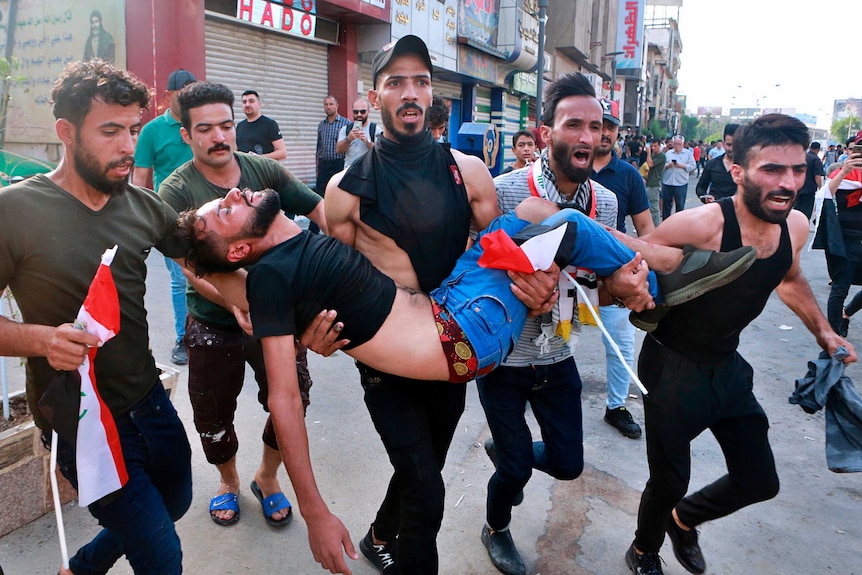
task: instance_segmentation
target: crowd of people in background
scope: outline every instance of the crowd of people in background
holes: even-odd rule
[[[253,369],[264,413],[261,462],[249,485],[269,526],[284,528],[294,515],[277,477],[283,458],[300,502],[315,559],[332,572],[350,572],[344,557],[359,558],[347,531],[316,491],[308,460],[304,421],[311,385],[305,346],[326,356],[348,344],[334,310],[323,310],[305,334],[291,333],[290,391],[279,374],[271,393],[268,348],[248,333],[247,316],[232,297],[243,276],[197,278],[182,257],[188,246],[171,234],[179,213],[222,198],[236,188],[275,189],[281,211],[309,216],[311,233],[329,234],[362,252],[376,267],[409,289],[428,292],[449,274],[475,231],[531,195],[584,212],[652,263],[662,260],[662,247],[690,245],[715,253],[742,249],[751,236],[758,259],[729,284],[679,307],[656,306],[637,367],[651,393],[644,420],[650,475],[639,509],[636,537],[623,558],[634,575],[662,575],[659,549],[667,533],[676,557],[691,574],[706,571],[695,527],[777,494],[778,480],[767,436],[768,420],[751,391],[752,369],[738,353],[739,333],[760,314],[773,290],[803,320],[827,356],[843,346],[857,359],[847,336],[851,319],[862,307],[862,291],[845,304],[852,285],[862,285],[862,131],[842,143],[820,146],[797,119],[779,114],[764,115],[747,125],[726,124],[719,140],[688,140],[684,134],[648,135],[622,126],[617,103],[597,96],[584,76],[572,73],[549,84],[542,128],[521,130],[509,136],[514,161],[494,179],[481,159],[456,151],[446,140],[450,114],[444,100],[432,97],[433,66],[423,40],[408,35],[378,52],[372,61],[372,89],[352,100],[352,120],[340,115],[338,99],[327,95],[317,133],[317,178],[313,190],[280,163],[288,154],[278,124],[261,113],[262,96],[251,87],[240,95],[246,120],[234,123],[234,93],[225,85],[198,81],[182,68],[170,75],[165,96],[170,106],[139,133],[141,112],[149,105],[149,91],[137,78],[100,60],[70,64],[55,85],[53,107],[65,155],[56,171],[0,191],[0,248],[13,255],[35,249],[51,257],[11,260],[0,265],[0,288],[13,284],[25,313],[46,325],[17,327],[0,318],[0,355],[28,355],[41,380],[27,382],[32,406],[55,369],[76,369],[96,340],[70,325],[96,260],[68,246],[57,246],[29,232],[50,225],[82,239],[98,258],[105,234],[121,235],[134,249],[119,258],[132,271],[118,283],[122,293],[143,290],[146,255],[152,246],[162,251],[171,270],[174,313],[172,362],[189,366],[189,393],[203,452],[219,476],[206,520],[226,528],[240,520],[235,411],[247,364]],[[568,337],[558,327],[562,318],[578,327],[577,303],[553,270],[514,276],[516,297],[535,313],[515,351],[500,368],[478,378],[479,395],[493,436],[484,447],[495,469],[488,483],[487,510],[479,538],[494,565],[504,574],[527,574],[510,529],[512,507],[521,504],[533,468],[565,481],[577,478],[584,466],[580,379]],[[60,573],[102,572],[125,554],[136,573],[180,574],[182,555],[174,524],[191,506],[191,450],[180,421],[157,381],[142,297],[122,303],[122,313],[134,320],[96,359],[108,402],[120,427],[124,454],[148,451],[138,421],[164,436],[158,446],[170,469],[143,458],[129,464],[132,488],[90,506],[103,529]],[[466,386],[408,380],[356,363],[366,405],[393,468],[384,497],[357,547],[383,575],[435,575],[438,571],[437,535],[443,518],[445,489],[441,471],[465,402]],[[639,440],[643,430],[625,407],[635,355],[635,329],[620,302],[604,299],[600,316],[623,351],[619,359],[608,341],[606,422],[627,438]],[[719,439],[729,466],[727,476],[687,496],[691,440],[708,427]],[[832,283],[825,317],[801,272],[799,256],[816,224],[814,247],[824,249]],[[76,485],[75,446],[63,439],[61,471]],[[527,402],[532,405],[544,439],[534,442],[523,416]],[[73,296],[53,297],[58,284],[33,280],[53,276],[75,288]],[[684,211],[693,178],[702,209]],[[70,201],[85,205],[69,223]],[[368,119],[372,108],[381,111],[381,126]]]

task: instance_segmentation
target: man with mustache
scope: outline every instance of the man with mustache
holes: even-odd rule
[[[18,323],[0,317],[0,356],[28,357],[26,391],[30,410],[45,442],[50,442],[51,426],[37,404],[58,370],[75,371],[101,339],[73,325],[105,250],[118,245],[112,268],[119,299],[120,330],[95,356],[92,367],[102,397],[115,423],[129,481],[123,487],[87,507],[102,527],[98,534],[77,552],[60,574],[106,573],[123,554],[137,575],[177,575],[182,572],[182,549],[174,524],[188,510],[192,497],[190,449],[184,428],[161,383],[149,343],[144,299],[147,257],[154,246],[168,257],[183,258],[186,247],[173,236],[177,213],[150,192],[129,183],[136,140],[141,129],[141,112],[149,105],[149,89],[137,78],[100,60],[70,63],[55,82],[51,96],[56,132],[65,152],[56,169],[0,190],[0,293],[8,285],[13,291],[25,321]],[[60,471],[77,489],[76,444],[61,436],[56,457]]]
[[[634,575],[662,575],[661,561],[658,554],[667,531],[677,560],[691,573],[703,573],[706,568],[695,528],[704,522],[726,516],[743,507],[775,496],[780,486],[767,436],[769,420],[753,394],[753,369],[737,351],[740,332],[761,313],[773,289],[814,335],[819,346],[831,355],[840,345],[850,350],[845,362],[857,361],[854,346],[834,332],[823,315],[800,268],[800,253],[810,233],[806,216],[792,207],[806,174],[806,152],[811,139],[807,128],[800,120],[781,114],[768,114],[739,129],[734,136],[731,175],[738,189],[735,195],[668,218],[643,240],[665,246],[692,245],[699,248],[726,251],[745,246],[755,247],[759,258],[740,278],[702,297],[669,310],[655,330],[645,338],[638,364],[640,377],[650,391],[644,403],[647,452],[650,475],[641,499],[636,536],[624,559]],[[691,467],[690,442],[708,428],[713,433],[725,456],[728,474],[686,497]],[[649,247],[640,240],[617,234],[627,244],[649,257]]]
[[[332,235],[362,252],[375,266],[401,285],[429,292],[448,276],[468,242],[471,222],[478,231],[485,228],[499,213],[492,178],[483,162],[438,144],[426,128],[426,112],[432,101],[432,65],[425,42],[415,36],[406,36],[377,52],[372,63],[373,88],[368,92],[369,103],[380,112],[384,131],[369,151],[345,171],[333,177],[326,189],[327,218]],[[439,571],[436,538],[442,521],[445,490],[441,472],[449,446],[465,404],[466,385],[408,381],[359,364],[366,405],[395,470],[385,497],[365,538],[360,543],[361,552],[384,574],[434,575]],[[344,532],[308,523],[314,553],[325,566],[341,572],[347,569],[340,546]],[[555,280],[540,274],[522,276],[520,285],[531,293],[517,292],[530,308],[539,308],[552,292]]]
[[[208,462],[216,466],[220,476],[220,486],[210,505],[210,516],[218,525],[232,525],[239,519],[238,494],[240,480],[236,465],[237,439],[234,427],[236,400],[242,388],[246,362],[253,370],[259,387],[258,400],[267,411],[267,379],[260,342],[244,333],[230,308],[215,289],[206,282],[188,275],[192,288],[187,293],[188,314],[185,339],[188,348],[189,370],[189,392],[196,427]],[[236,152],[236,135],[233,110],[234,96],[229,88],[221,84],[198,82],[183,89],[178,95],[182,138],[192,148],[193,159],[175,170],[159,187],[159,195],[178,212],[199,207],[208,201],[222,197],[233,187],[272,188],[279,194],[281,208],[288,213],[306,215],[326,231],[322,200],[275,160],[261,156]],[[267,523],[282,528],[291,520],[291,506],[281,491],[277,477],[281,460],[271,418],[267,417],[263,432],[263,453],[261,463],[251,484],[252,491],[261,502]],[[303,349],[298,356],[297,367],[306,406],[311,384]]]

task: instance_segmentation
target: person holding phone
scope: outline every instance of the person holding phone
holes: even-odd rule
[[[382,128],[378,127],[375,123],[368,120],[369,106],[367,100],[357,99],[353,104],[353,114],[354,122],[342,127],[339,132],[336,147],[336,152],[345,156],[344,169],[349,168],[352,163],[362,156],[372,147],[377,135],[382,132]]]
[[[662,180],[662,219],[668,219],[675,204],[677,212],[684,210],[688,186],[689,176],[696,168],[696,164],[690,149],[683,149],[685,138],[681,135],[677,135],[672,138],[672,149],[665,151],[667,161]]]

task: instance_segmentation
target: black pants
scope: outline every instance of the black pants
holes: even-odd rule
[[[671,511],[675,507],[682,523],[691,527],[729,514],[747,505],[772,498],[778,493],[779,483],[772,452],[768,442],[768,419],[753,395],[753,369],[738,353],[720,364],[698,364],[663,346],[650,336],[645,338],[639,360],[639,375],[649,392],[644,401],[647,452],[650,476],[641,499],[635,545],[643,552],[659,552]],[[708,428],[718,441],[726,461],[728,473],[714,482],[686,497],[691,467],[690,441]]]
[[[365,393],[364,399],[374,425],[383,442],[394,471],[385,496],[373,524],[375,536],[382,541],[397,541],[396,562],[404,575],[435,575],[439,572],[436,539],[442,521],[445,490],[441,473],[448,449],[465,404],[466,385],[412,380],[386,374],[357,363]]]

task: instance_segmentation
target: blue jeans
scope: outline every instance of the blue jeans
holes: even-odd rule
[[[661,194],[662,204],[662,219],[668,218],[671,214],[674,203],[676,204],[676,211],[681,211],[685,209],[686,198],[688,188],[687,184],[677,186],[673,185],[662,184]]]
[[[162,385],[157,382],[150,394],[125,413],[115,418],[129,479],[122,489],[90,505],[88,509],[103,528],[94,539],[79,550],[70,560],[70,568],[77,575],[104,575],[121,556],[125,555],[137,575],[170,575],[182,573],[182,550],[174,524],[188,509],[192,500],[191,451],[184,428]],[[78,489],[74,447],[61,440],[58,444],[58,465],[63,475]]]
[[[528,482],[534,468],[542,471],[557,479],[570,480],[579,476],[583,469],[583,441],[581,395],[582,383],[574,360],[570,357],[558,363],[544,366],[512,367],[503,366],[482,377],[477,379],[477,389],[496,446],[497,468],[488,483],[487,504],[487,523],[495,531],[510,525],[512,501]],[[534,441],[524,416],[528,401],[541,430],[542,441]]]
[[[180,341],[183,337],[185,333],[185,324],[187,312],[186,301],[186,291],[187,281],[180,266],[170,258],[165,257],[166,266],[170,274],[171,282],[171,293],[175,324],[176,341]]]
[[[601,306],[600,311],[600,317],[607,331],[617,344],[630,368],[633,364],[634,354],[635,326],[629,322],[629,309],[613,306]],[[604,335],[602,339],[606,350],[607,392],[606,407],[612,410],[623,406],[628,395],[630,380],[630,375]]]
[[[479,241],[484,234],[500,229],[512,236],[530,224],[510,212],[497,218],[480,234],[474,245],[459,258],[453,271],[430,296],[448,311],[464,332],[476,355],[479,370],[499,365],[512,350],[523,328],[528,311],[525,305],[517,299],[510,289],[510,281],[505,271],[479,267],[477,262],[483,251]],[[564,221],[576,224],[576,235],[572,252],[568,256],[568,263],[590,269],[602,277],[609,276],[634,258],[635,253],[620,242],[593,220],[576,210],[565,209],[544,220],[542,224],[552,226]],[[651,293],[656,302],[660,301],[655,275],[650,271],[649,280]]]

